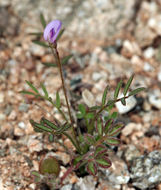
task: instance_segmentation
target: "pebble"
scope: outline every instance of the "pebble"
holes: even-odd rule
[[[18,127],[15,127],[14,130],[14,135],[17,136],[24,136],[25,134],[24,130]]]
[[[0,103],[3,103],[4,101],[4,93],[0,93]]]
[[[139,124],[134,123],[130,123],[128,124],[122,129],[122,133],[124,136],[128,136],[128,135],[132,134],[133,131],[137,131],[141,130],[143,126],[139,123]]]
[[[59,189],[62,190],[72,190],[72,184],[68,184],[66,185],[65,185],[61,188]]]
[[[18,125],[18,127],[22,128],[20,129],[25,129],[26,126],[24,122],[19,122]]]
[[[28,110],[28,104],[22,103],[21,103],[18,109],[19,109],[19,111],[23,112],[27,112]]]
[[[155,53],[155,51],[153,47],[149,47],[145,50],[144,50],[143,54],[146,59],[149,59],[153,57]]]
[[[154,68],[147,62],[144,63],[144,69],[143,67],[144,71],[148,71],[146,72],[150,71],[154,71]]]
[[[156,150],[152,152],[151,152],[147,155],[145,155],[138,157],[134,159],[133,160],[131,164],[131,177],[133,186],[134,186],[140,189],[151,189],[161,182],[161,150]]]
[[[17,118],[17,114],[15,110],[12,110],[8,117],[9,120],[15,120]]]
[[[35,152],[39,152],[43,150],[43,145],[40,141],[36,139],[30,138],[28,141],[27,145],[29,150],[31,153]]]
[[[74,189],[79,190],[95,190],[95,186],[97,182],[95,181],[93,176],[89,175],[91,176],[86,176],[83,178],[79,178],[78,182],[75,184]]]
[[[101,169],[101,171],[102,171],[104,175],[101,175],[102,179],[106,179],[112,183],[112,184],[117,185],[123,184],[127,184],[130,179],[130,175],[126,164],[122,159],[117,156],[113,154],[110,157],[112,161],[112,166],[108,169]]]
[[[102,77],[101,73],[97,72],[94,72],[92,75],[92,79],[95,81],[99,81]]]
[[[161,82],[161,68],[160,71],[158,73],[157,77],[159,82]]]
[[[122,114],[124,114],[128,112],[134,108],[136,106],[137,102],[135,98],[136,97],[131,96],[130,97],[126,99],[126,106],[122,105],[122,103],[121,102],[117,102],[116,105],[117,108],[119,113]],[[122,97],[121,95],[119,98]]]
[[[2,113],[0,113],[0,121],[2,121],[6,119],[6,115]]]
[[[153,106],[158,109],[161,109],[161,91],[159,89],[155,89],[157,90],[154,90],[148,94],[149,103]]]

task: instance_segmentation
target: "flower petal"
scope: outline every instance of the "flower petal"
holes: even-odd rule
[[[52,21],[45,27],[44,32],[44,37],[45,41],[50,41],[48,42],[53,43],[55,42],[58,35],[60,31],[62,24],[62,22],[58,20],[54,20]]]

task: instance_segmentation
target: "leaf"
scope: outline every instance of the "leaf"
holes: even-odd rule
[[[48,93],[46,88],[44,84],[42,83],[41,82],[41,87],[44,93],[46,98],[48,98]]]
[[[124,89],[123,93],[125,97],[126,95],[128,90],[131,84],[134,77],[134,75],[132,75],[127,82],[124,88]]]
[[[106,102],[107,97],[107,93],[109,89],[109,88],[108,84],[104,90],[104,92],[102,98],[102,106],[104,106]]]
[[[78,119],[82,119],[83,117],[84,116],[80,113],[77,113],[76,115]]]
[[[84,136],[85,140],[87,143],[88,144],[93,145],[95,142],[95,140],[93,136],[89,134],[85,134]]]
[[[96,129],[99,136],[102,136],[103,134],[103,122],[102,118],[98,118],[96,121]]]
[[[44,17],[42,13],[40,15],[40,21],[44,29],[46,26],[46,22]]]
[[[42,64],[48,67],[57,67],[57,64],[50,62],[42,62]]]
[[[82,161],[82,157],[84,156],[80,155],[82,156],[78,156],[72,160],[73,164],[75,165],[80,161]]]
[[[43,117],[42,119],[41,117],[41,120],[42,124],[46,125],[51,128],[55,130],[59,129],[58,128],[55,124],[48,120]]]
[[[120,144],[120,140],[116,138],[112,137],[108,137],[106,140],[106,142],[108,145],[112,145],[116,146]]]
[[[91,111],[95,111],[101,108],[101,106],[93,106],[92,108],[91,106],[89,110]]]
[[[100,154],[108,152],[107,151],[107,150],[106,146],[102,145],[98,145],[95,150],[95,154],[94,152],[95,157],[99,156]]]
[[[31,125],[35,128],[34,129],[46,132],[50,132],[50,134],[53,130],[47,127],[35,122],[32,120],[30,120]]]
[[[84,105],[83,104],[79,104],[78,107],[79,112],[80,111],[83,116],[86,114],[86,109]]]
[[[88,163],[86,167],[87,172],[92,175],[95,176],[97,173],[97,167],[95,163],[91,161],[89,162]]]
[[[94,118],[94,113],[87,113],[85,117],[88,119],[90,119]]]
[[[61,64],[65,64],[74,56],[71,54],[65,57],[61,60]]]
[[[65,30],[66,29],[61,29],[56,39],[57,42],[61,37],[63,34]]]
[[[117,98],[122,85],[122,79],[118,84],[115,90],[114,94],[114,98],[116,101]]]
[[[29,33],[29,35],[42,36],[43,34],[43,32],[33,32]]]
[[[31,95],[35,96],[35,93],[28,91],[23,91],[25,90],[19,92],[23,94]]]
[[[117,118],[118,112],[113,112],[111,116],[112,120],[113,119]]]
[[[31,171],[31,174],[37,177],[41,177],[40,176],[39,172],[35,171]]]
[[[111,118],[108,120],[107,120],[104,126],[104,130],[105,134],[108,132],[110,126],[113,124],[114,120]]]
[[[95,159],[96,162],[100,167],[105,168],[109,168],[111,166],[111,162],[108,158],[104,156],[105,157],[103,157],[99,159]]]
[[[25,81],[31,89],[35,92],[37,93],[35,94],[39,94],[38,90],[36,88],[33,84],[26,80]]]
[[[56,107],[59,108],[61,107],[60,96],[59,97],[59,92],[57,90],[56,97]]]
[[[128,95],[129,96],[135,95],[142,91],[146,90],[147,89],[143,87],[139,87],[141,88],[138,88],[130,92]]]
[[[122,100],[120,100],[123,105],[125,106],[126,105],[126,101],[124,97],[122,98],[120,99]]]
[[[44,42],[35,40],[33,40],[31,41],[37,45],[48,48],[50,46]]]
[[[115,125],[110,127],[108,132],[109,136],[113,136],[118,135],[123,128],[125,126],[121,123],[117,123],[119,124],[115,124]]]

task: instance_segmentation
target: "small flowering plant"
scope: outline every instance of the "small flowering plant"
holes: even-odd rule
[[[121,80],[117,85],[115,90],[113,99],[107,99],[107,94],[109,90],[109,86],[105,87],[102,97],[102,101],[100,105],[94,106],[88,106],[84,104],[79,104],[77,114],[76,112],[77,119],[84,120],[86,124],[86,128],[85,133],[81,132],[80,128],[73,116],[71,109],[70,103],[68,97],[66,88],[62,69],[62,65],[68,61],[71,57],[71,54],[60,61],[59,53],[57,48],[57,44],[59,39],[63,33],[65,29],[62,29],[62,22],[58,20],[54,20],[47,25],[43,16],[44,15],[40,15],[41,21],[44,28],[43,38],[47,42],[37,41],[32,41],[35,43],[42,46],[50,48],[53,55],[56,61],[56,66],[58,67],[62,84],[62,88],[64,93],[68,114],[62,109],[62,105],[61,98],[58,91],[56,94],[56,98],[55,100],[50,97],[46,88],[44,84],[41,84],[43,94],[39,92],[39,91],[33,84],[26,80],[27,85],[31,88],[32,91],[21,91],[21,93],[33,96],[49,102],[56,108],[63,118],[62,121],[58,121],[53,115],[55,121],[51,121],[44,117],[40,119],[40,123],[31,119],[30,122],[36,132],[41,133],[48,133],[50,138],[57,139],[62,135],[66,136],[71,142],[75,148],[75,152],[71,152],[64,144],[59,144],[71,155],[71,159],[70,166],[61,178],[59,177],[60,167],[59,161],[53,157],[47,157],[43,159],[40,163],[39,171],[33,171],[32,173],[35,177],[36,182],[43,182],[43,181],[57,189],[62,185],[64,180],[71,172],[79,169],[83,166],[88,173],[94,176],[96,176],[99,168],[109,168],[112,163],[109,157],[110,146],[118,146],[120,143],[120,139],[117,137],[125,125],[116,121],[117,112],[110,113],[111,109],[114,107],[115,103],[120,101],[126,107],[126,99],[131,96],[135,95],[142,91],[146,88],[138,88],[134,90],[129,92],[129,88],[132,82],[134,75],[131,76],[125,85],[123,91],[123,98],[118,98],[119,93],[122,87],[123,81]],[[102,113],[104,111],[108,112],[108,117],[104,117]],[[55,64],[51,63],[46,63],[46,66],[55,66]],[[43,33],[34,33],[34,35],[40,36]]]

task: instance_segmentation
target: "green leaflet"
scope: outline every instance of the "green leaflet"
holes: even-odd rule
[[[131,84],[134,77],[134,75],[132,75],[127,82],[124,88],[124,89],[123,93],[125,97],[126,95],[128,90]]]
[[[114,94],[114,98],[116,101],[117,98],[122,85],[122,79],[118,84],[115,90]]]
[[[32,90],[38,94],[39,94],[38,90],[36,88],[33,84],[26,80],[27,81],[25,81]]]
[[[142,91],[146,90],[147,89],[143,87],[139,87],[141,88],[138,88],[134,90],[129,93],[129,96],[135,95]]]

